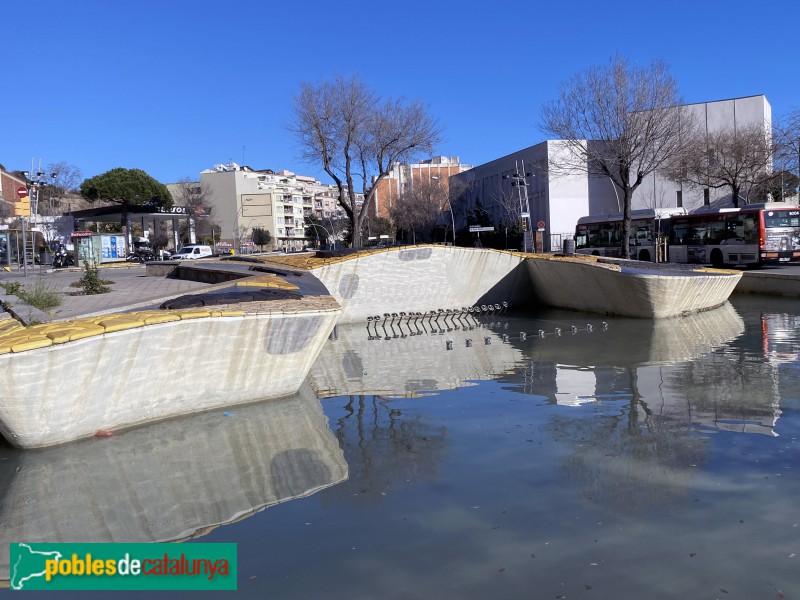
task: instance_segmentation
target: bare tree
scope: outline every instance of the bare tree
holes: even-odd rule
[[[212,233],[214,228],[218,227],[214,220],[214,207],[211,201],[211,194],[207,184],[193,181],[189,178],[183,178],[174,187],[173,199],[176,206],[189,207],[194,216],[196,225],[196,235],[201,238],[213,237]],[[179,236],[188,241],[189,237],[188,228],[188,222],[184,221],[180,224]]]
[[[645,177],[661,168],[670,157],[683,147],[683,135],[692,129],[688,113],[681,107],[676,84],[664,62],[656,61],[645,67],[631,66],[626,59],[615,57],[605,66],[591,68],[584,73],[576,75],[561,87],[559,99],[545,105],[541,113],[541,128],[547,134],[564,141],[566,151],[555,156],[549,165],[552,174],[585,173],[592,177],[606,177],[623,193],[623,255],[628,257],[632,196]]]
[[[773,147],[770,133],[757,124],[708,134],[693,136],[683,151],[667,172],[672,179],[680,179],[696,187],[716,189],[730,188],[733,207],[738,207],[740,201],[747,205],[758,191],[767,189],[772,172]]]
[[[448,193],[438,181],[434,182],[421,179],[410,183],[404,187],[396,203],[392,206],[391,217],[397,227],[406,230],[411,230],[414,243],[416,243],[416,232],[426,229],[432,229],[448,203]]]
[[[46,169],[46,184],[42,185],[39,191],[38,211],[40,214],[55,215],[64,211],[62,205],[68,194],[77,190],[83,178],[80,169],[65,162],[50,163]]]
[[[773,132],[773,137],[775,145],[775,159],[779,170],[790,172],[800,178],[800,108],[799,106],[778,122]]]
[[[430,154],[440,135],[437,124],[426,112],[420,100],[406,104],[403,100],[381,99],[358,79],[337,78],[317,84],[303,83],[295,101],[293,122],[287,127],[297,136],[303,158],[310,162],[321,163],[325,171],[333,180],[339,192],[338,200],[351,222],[352,231],[361,231],[370,204],[380,181],[386,177],[395,163],[409,162],[420,155]],[[359,208],[356,201],[356,184],[360,184],[364,200]],[[353,236],[352,247],[361,247],[361,236]]]

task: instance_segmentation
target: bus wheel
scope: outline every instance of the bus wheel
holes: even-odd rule
[[[651,258],[648,250],[643,250],[639,252],[638,261],[643,261],[650,262]]]
[[[712,267],[720,269],[724,268],[723,256],[721,251],[715,248],[711,253],[710,259]]]

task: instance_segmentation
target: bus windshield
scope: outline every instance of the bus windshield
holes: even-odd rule
[[[782,211],[764,211],[764,223],[766,228],[800,227],[800,211],[796,210],[786,210]]]

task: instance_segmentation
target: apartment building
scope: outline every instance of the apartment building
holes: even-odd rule
[[[338,192],[335,186],[324,184],[312,177],[300,175],[287,171],[257,170],[234,163],[216,165],[200,173],[200,182],[209,203],[214,208],[213,215],[215,222],[221,227],[221,242],[230,243],[238,250],[249,245],[253,229],[262,227],[272,234],[274,248],[298,249],[307,244],[305,218],[313,215],[330,231],[339,230],[335,223],[344,217],[344,212],[338,204]]]
[[[471,165],[461,163],[459,157],[436,156],[418,163],[410,164],[395,164],[388,175],[378,183],[368,210],[370,217],[380,217],[391,219],[391,209],[406,188],[413,187],[414,183],[419,181],[438,182],[449,192],[449,185],[450,177],[472,168]]]

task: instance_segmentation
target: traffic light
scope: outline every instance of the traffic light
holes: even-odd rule
[[[26,196],[26,197],[18,199],[14,204],[13,213],[15,217],[26,217],[31,216],[31,211],[30,198]]]
[[[523,232],[527,231],[527,218],[525,217],[521,217],[520,220],[520,228]]]

